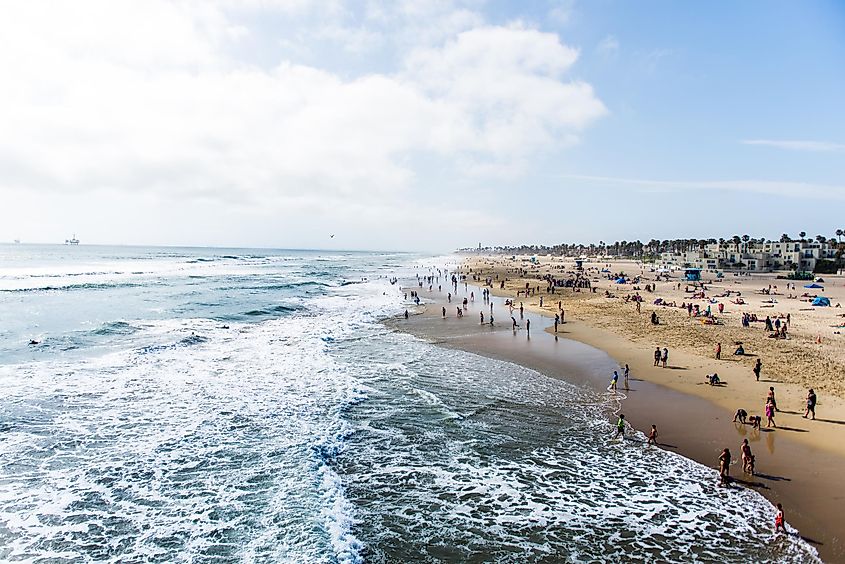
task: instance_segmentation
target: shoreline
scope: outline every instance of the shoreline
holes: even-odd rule
[[[788,436],[786,430],[751,432],[751,426],[732,423],[733,411],[707,398],[668,386],[649,377],[652,350],[632,350],[635,344],[607,331],[568,319],[556,336],[548,313],[536,307],[527,307],[524,316],[532,324],[530,340],[523,327],[514,334],[502,295],[509,296],[508,292],[492,291],[497,324],[495,328],[479,324],[478,312],[488,306],[480,300],[481,288],[469,283],[467,293],[474,291],[479,298],[462,319],[456,318],[455,309],[464,296],[462,282],[452,303],[447,303],[446,293],[413,287],[427,303],[416,307],[410,319],[387,320],[388,326],[440,345],[519,364],[557,379],[605,393],[613,369],[628,363],[631,367],[631,390],[625,393],[621,379],[619,385],[622,410],[631,426],[647,435],[652,423],[658,426],[660,446],[715,470],[717,457],[723,447],[730,448],[736,462],[739,457],[739,443],[747,437],[757,459],[757,474],[752,477],[743,474],[739,464],[732,464],[731,475],[740,486],[755,489],[773,504],[783,503],[789,523],[816,549],[824,561],[845,561],[845,526],[838,518],[841,501],[839,474],[845,459],[832,449],[823,449]],[[671,366],[681,365],[690,360],[679,353],[672,357]],[[674,373],[688,372],[682,365],[677,370],[665,370]],[[441,307],[447,307],[447,318],[442,320]],[[796,430],[788,434],[803,434]]]

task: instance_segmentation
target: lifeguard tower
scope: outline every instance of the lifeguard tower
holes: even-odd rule
[[[699,282],[701,279],[701,268],[686,268],[685,271],[685,277],[686,281],[691,282]]]

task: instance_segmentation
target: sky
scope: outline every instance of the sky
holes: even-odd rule
[[[834,1],[675,2],[664,0],[407,1],[261,0],[77,0],[70,2],[11,0],[0,4],[0,240],[58,244],[75,234],[83,243],[425,251],[438,252],[478,245],[727,237],[736,234],[778,238],[782,232],[832,235],[845,227],[845,3]]]

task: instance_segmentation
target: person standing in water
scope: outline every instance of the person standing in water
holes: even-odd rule
[[[658,433],[656,426],[657,425],[652,424],[651,426],[651,430],[649,434],[647,444],[650,445],[658,445],[657,441]]]
[[[620,414],[616,425],[617,429],[614,439],[622,436],[624,440],[625,417],[624,414]]]
[[[614,391],[617,389],[617,385],[619,376],[617,371],[614,371],[609,389]]]
[[[729,479],[729,469],[731,461],[731,454],[728,448],[724,448],[722,452],[719,457],[720,469],[720,484],[727,484]]]
[[[785,517],[783,508],[781,503],[777,503],[777,513],[775,519],[775,532],[776,534],[780,532],[787,533],[785,526]]]
[[[526,328],[527,336],[530,337],[530,319],[526,320]]]
[[[624,374],[624,386],[627,391],[629,388],[629,373],[630,369],[628,364],[625,365],[623,376]]]
[[[742,441],[741,447],[741,458],[744,472],[753,475],[754,473],[754,458],[747,438]]]

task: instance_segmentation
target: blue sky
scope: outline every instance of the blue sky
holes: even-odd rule
[[[0,91],[0,198],[0,241],[58,242],[77,232],[82,242],[424,250],[439,251],[473,245],[691,237],[833,233],[845,223],[845,4],[834,2],[539,1],[524,3],[479,0],[412,2],[269,0],[80,1],[63,5],[35,0],[4,3],[0,10],[0,71],[14,87]]]

